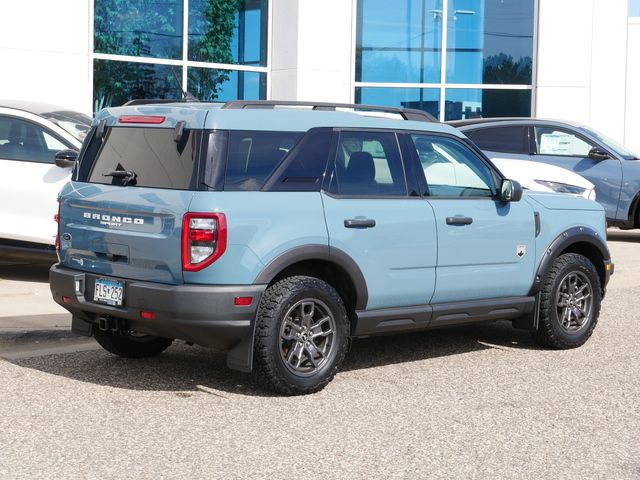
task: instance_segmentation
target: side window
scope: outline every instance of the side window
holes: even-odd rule
[[[333,177],[330,190],[335,193],[344,195],[385,196],[406,196],[407,192],[403,168],[395,134],[390,132],[372,132],[362,131],[354,132],[344,131],[340,133],[335,160]]]
[[[329,155],[331,145],[332,133],[332,128],[317,128],[309,131],[295,146],[264,186],[264,190],[277,191],[319,191]]]
[[[535,131],[537,150],[537,154],[542,155],[575,156],[580,157],[587,157],[591,149],[594,145],[586,141],[577,135],[565,130],[554,127],[540,127],[536,126]]]
[[[4,159],[48,163],[55,163],[55,153],[61,149],[70,148],[39,126],[33,123],[12,117],[0,117],[0,158]]]
[[[303,132],[261,131],[229,131],[227,163],[224,186],[224,190],[230,191],[245,190],[260,190],[269,176],[303,135]]]
[[[464,131],[465,135],[475,143],[480,149],[485,150],[498,152],[528,155],[529,153],[527,127],[523,126],[480,128],[476,130]]]
[[[457,197],[461,196],[488,197],[494,196],[496,192],[493,176],[490,169],[483,161],[464,145],[457,141],[444,137],[416,134],[411,136],[427,182],[429,196],[436,196]]]

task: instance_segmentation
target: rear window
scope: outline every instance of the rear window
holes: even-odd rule
[[[519,154],[525,155],[529,154],[527,126],[510,126],[504,127],[480,128],[476,130],[467,130],[462,132],[481,149],[490,151]]]
[[[85,162],[95,158],[85,181],[98,184],[127,185],[172,189],[190,189],[195,187],[197,174],[197,156],[201,136],[197,131],[185,130],[180,141],[175,142],[175,129],[124,127],[108,128],[103,141],[94,138],[81,163],[79,180],[83,181],[82,174],[85,169]],[[95,157],[91,154],[97,149]]]

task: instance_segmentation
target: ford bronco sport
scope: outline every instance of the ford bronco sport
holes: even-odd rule
[[[173,103],[112,107],[99,112],[83,147],[72,180],[61,190],[58,234],[59,262],[49,271],[53,298],[73,314],[72,331],[93,336],[104,349],[123,357],[146,357],[162,353],[175,339],[228,351],[226,364],[234,370],[252,371],[271,388],[283,394],[311,393],[322,388],[335,376],[353,338],[494,320],[511,320],[516,327],[530,330],[539,343],[556,349],[581,346],[593,332],[612,265],[606,242],[603,207],[587,199],[552,193],[523,193],[519,184],[504,177],[475,146],[453,127],[433,122],[423,112],[399,109],[336,105],[281,105],[276,102],[233,102],[225,104]]]

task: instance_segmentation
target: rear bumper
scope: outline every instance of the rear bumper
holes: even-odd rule
[[[252,341],[256,313],[265,285],[210,286],[206,285],[169,285],[116,278],[125,283],[123,307],[116,307],[94,302],[92,297],[96,278],[114,278],[104,275],[96,275],[65,268],[56,263],[50,270],[50,288],[55,301],[73,314],[75,326],[81,321],[97,325],[100,317],[126,320],[126,329],[163,337],[183,340],[208,347],[229,350],[249,337]],[[252,303],[248,306],[234,306],[235,297],[253,297]],[[153,312],[155,319],[141,319],[141,311]]]

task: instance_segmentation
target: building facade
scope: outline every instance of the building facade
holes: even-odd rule
[[[535,116],[574,120],[591,126],[640,152],[640,121],[635,113],[640,109],[640,0],[64,0],[25,0],[4,5],[0,23],[0,60],[5,68],[0,80],[0,98],[29,99],[63,105],[87,113],[134,98],[179,98],[182,87],[204,102],[243,99],[308,100],[391,105],[424,109],[443,121],[480,116]]]

